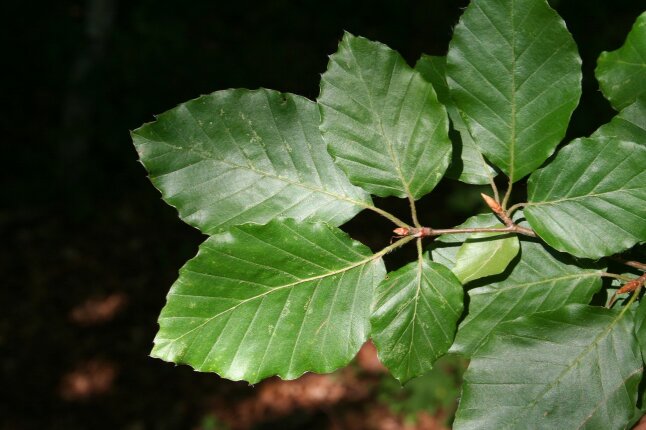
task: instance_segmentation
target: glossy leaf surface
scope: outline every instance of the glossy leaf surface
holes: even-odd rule
[[[581,92],[581,61],[575,44],[562,19],[542,0],[472,0],[455,28],[447,58],[447,79],[453,99],[464,118],[477,145],[491,163],[498,167],[515,182],[539,167],[552,153],[564,135],[572,112],[578,103]]]
[[[159,319],[160,329],[151,355],[167,361],[191,365],[195,370],[215,372],[228,379],[255,382],[272,375],[287,379],[297,378],[306,371],[329,372],[348,363],[366,340],[370,331],[370,309],[374,288],[385,277],[385,270],[379,254],[372,254],[368,248],[352,240],[343,232],[324,223],[298,222],[286,219],[262,225],[251,224],[233,227],[227,231],[210,237],[200,247],[200,252],[181,269],[179,278],[172,287]]]
[[[463,292],[461,284],[447,267],[431,261],[426,253],[418,261],[409,264],[390,274],[377,288],[374,309],[371,319],[372,327],[372,338],[378,350],[380,360],[390,371],[392,375],[403,383],[430,370],[437,359],[446,353],[453,341],[457,323],[463,309]]]
[[[639,16],[621,48],[611,52],[602,52],[598,59],[595,74],[604,95],[616,110],[621,110],[635,101],[638,96],[646,95],[646,11]]]
[[[556,249],[581,257],[597,258],[621,252],[646,239],[646,150],[646,146],[614,139],[579,139],[564,147],[548,166],[532,174],[528,182],[528,204],[523,211],[530,224],[543,240]]]
[[[327,71],[321,76],[321,91],[318,100],[322,116],[321,131],[337,164],[344,170],[353,183],[376,195],[406,197],[417,199],[431,191],[442,177],[450,161],[451,145],[448,135],[448,120],[445,108],[439,103],[432,85],[422,78],[420,74],[411,68],[397,52],[380,43],[346,33],[336,53],[331,55]]]
[[[423,55],[416,64],[415,69],[428,81],[433,85],[439,101],[445,106],[453,127],[457,134],[453,139],[453,147],[451,164],[446,172],[446,176],[470,184],[489,184],[496,175],[495,170],[487,164],[481,152],[473,140],[459,112],[450,96],[448,85],[446,81],[446,56],[433,56]]]
[[[569,305],[558,310],[522,317],[500,326],[488,341],[475,353],[465,374],[461,400],[454,424],[455,430],[476,429],[509,429],[524,428],[559,429],[623,429],[633,415],[639,381],[642,374],[642,363],[638,346],[634,340],[632,316],[630,312],[622,314],[616,311],[580,305]]]
[[[165,201],[178,209],[181,219],[210,235],[229,226],[250,222],[263,223],[280,216],[298,219],[317,219],[340,225],[371,204],[370,197],[362,190],[351,185],[346,177],[333,163],[318,130],[319,116],[316,104],[302,97],[263,89],[255,91],[236,89],[216,92],[185,103],[157,117],[156,121],[145,125],[133,132],[132,136],[141,160],[148,171],[153,184],[160,190]]]

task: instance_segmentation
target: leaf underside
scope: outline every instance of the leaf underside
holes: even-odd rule
[[[437,94],[438,99],[446,108],[454,130],[459,133],[453,140],[452,158],[451,163],[445,176],[471,184],[489,184],[497,174],[493,168],[487,164],[481,152],[473,140],[459,112],[450,96],[448,85],[446,81],[446,57],[423,55],[416,63],[415,68],[426,80],[432,84]]]
[[[165,201],[178,209],[180,218],[210,235],[227,227],[251,222],[264,223],[276,217],[323,220],[335,225],[342,224],[371,203],[369,195],[349,183],[347,178],[334,164],[318,131],[319,116],[316,104],[302,97],[264,89],[257,90],[233,89],[213,93],[188,102],[158,116],[156,121],[133,131],[132,136],[141,161],[148,171],[153,184],[160,190]]]
[[[528,181],[528,203],[524,212],[531,226],[545,242],[556,249],[581,257],[598,258],[621,252],[646,239],[646,150],[646,146],[614,139],[578,139],[563,148],[548,166],[532,174]]]
[[[264,225],[246,224],[210,237],[200,247],[200,252],[181,269],[179,278],[172,287],[159,319],[160,329],[151,355],[167,361],[189,365],[197,370],[214,372],[228,379],[255,382],[275,374],[285,379],[295,379],[307,371],[330,372],[348,363],[367,339],[370,331],[370,306],[374,288],[385,277],[385,270],[380,257],[336,228],[322,222],[314,223],[282,219]]]
[[[463,390],[454,425],[455,430],[536,428],[547,429],[622,429],[632,417],[643,364],[634,336],[631,312],[623,314],[616,311],[579,305],[569,305],[558,310],[522,317],[499,326],[490,339],[475,353],[465,374]]]
[[[616,110],[621,110],[635,101],[637,97],[646,95],[646,11],[638,17],[623,46],[613,52],[602,52],[598,59],[595,74],[602,92]]]
[[[562,19],[544,0],[472,0],[455,28],[447,58],[447,79],[452,97],[461,112],[477,145],[490,162],[498,166],[514,183],[540,166],[552,153],[564,135],[572,112],[578,103],[581,92],[581,61],[575,44]]]
[[[318,101],[321,113],[321,131],[336,162],[347,174],[351,182],[378,196],[394,196],[418,199],[432,190],[442,177],[449,163],[451,151],[451,145],[448,135],[448,120],[445,108],[438,102],[432,85],[424,80],[419,73],[411,68],[397,52],[382,44],[346,33],[336,53],[331,55],[327,71],[321,76],[321,89]]]
[[[392,375],[403,383],[430,370],[437,359],[446,353],[453,340],[458,320],[462,312],[463,304],[463,292],[461,284],[447,268],[440,264],[431,262],[427,255],[422,255],[417,262],[413,262],[392,273],[377,287],[373,314],[371,318],[372,328],[372,338],[377,348],[381,362],[389,369]]]

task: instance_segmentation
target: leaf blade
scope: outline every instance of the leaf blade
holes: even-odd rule
[[[378,196],[395,196],[417,199],[431,191],[444,174],[449,162],[451,146],[448,136],[448,121],[445,109],[437,100],[433,87],[405,63],[404,59],[395,51],[382,44],[346,33],[336,53],[331,55],[327,71],[322,75],[320,96],[317,100],[321,113],[321,130],[330,152],[339,166],[346,172],[351,182]]]
[[[480,150],[469,133],[468,129],[458,110],[450,96],[448,85],[446,81],[446,57],[423,55],[415,64],[415,69],[428,81],[433,85],[439,100],[446,108],[453,127],[459,134],[453,139],[452,160],[446,174],[449,177],[466,183],[482,185],[491,183],[497,173],[485,160]]]
[[[605,51],[600,54],[595,71],[595,75],[599,83],[602,92],[616,110],[621,110],[635,101],[637,97],[646,93],[646,11],[637,18],[624,43],[619,49],[609,52]]]
[[[457,252],[455,265],[452,270],[462,284],[484,277],[502,273],[519,252],[519,244],[518,237],[514,234],[486,233],[477,233],[471,235],[460,247]],[[503,227],[501,223],[485,227]]]
[[[146,124],[131,133],[141,161],[148,171],[152,182],[160,190],[165,201],[176,208],[184,221],[210,235],[229,226],[250,222],[265,223],[274,217],[283,216],[298,219],[317,219],[340,225],[371,204],[370,197],[362,190],[352,185],[333,163],[318,132],[318,112],[314,103],[302,97],[263,89],[255,91],[237,89],[216,92],[185,103],[159,116],[155,122]]]
[[[632,317],[627,313],[579,305],[569,305],[560,309],[519,318],[500,326],[492,338],[476,352],[464,377],[465,385],[454,425],[456,429],[513,428],[528,422],[539,428],[623,428],[632,416],[643,367],[634,338]]]
[[[598,258],[623,251],[646,239],[646,171],[642,170],[646,162],[646,147],[634,143],[610,139],[578,139],[563,148],[549,165],[533,174],[528,181],[528,202],[524,212],[529,223],[541,238],[555,249],[586,258]]]
[[[488,160],[498,167],[514,182],[535,170],[551,155],[564,135],[571,115],[579,100],[581,92],[581,61],[574,42],[563,21],[545,1],[525,0],[508,0],[492,1],[474,0],[468,6],[455,29],[447,58],[447,78],[452,96],[459,110],[464,113],[464,118],[475,141]],[[555,75],[559,77],[556,81],[551,81]]]
[[[203,243],[197,256],[182,268],[180,277],[171,289],[159,319],[160,327],[151,356],[177,363],[188,364],[197,370],[215,372],[229,379],[255,382],[272,375],[292,380],[307,371],[328,372],[348,363],[368,337],[370,308],[374,286],[383,278],[385,271],[380,255],[373,255],[365,246],[353,241],[341,231],[324,223],[300,222],[284,219],[262,225],[250,224],[233,227],[227,231],[210,237]]]
[[[430,370],[437,359],[446,353],[452,342],[458,320],[462,312],[463,305],[462,300],[463,296],[462,287],[457,279],[446,267],[430,261],[428,254],[390,274],[377,288],[375,296],[375,303],[371,318],[372,328],[372,338],[377,348],[381,362],[389,369],[392,375],[403,383]]]

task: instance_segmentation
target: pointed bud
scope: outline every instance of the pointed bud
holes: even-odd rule
[[[505,213],[500,205],[500,204],[491,197],[483,193],[481,193],[481,195],[486,204],[491,208],[494,213],[498,214]]]
[[[398,227],[393,230],[393,233],[397,235],[398,236],[407,236],[409,233],[409,229],[404,227]]]

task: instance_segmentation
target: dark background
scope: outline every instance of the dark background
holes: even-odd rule
[[[148,358],[156,328],[156,317],[180,266],[195,253],[202,236],[181,222],[150,184],[132,146],[128,132],[178,103],[218,89],[267,87],[317,98],[319,76],[345,30],[382,42],[399,51],[412,65],[421,53],[444,55],[454,25],[467,1],[286,1],[248,2],[144,0],[64,0],[52,2],[4,2],[3,66],[1,131],[2,135],[0,221],[2,287],[0,294],[0,429],[80,428],[172,429],[198,427],[208,399],[214,396],[245,397],[255,389]],[[587,135],[613,114],[600,94],[592,71],[600,51],[618,49],[644,4],[636,0],[562,1],[552,2],[569,26],[583,57],[584,95],[568,132],[569,137]],[[476,187],[466,191],[450,180],[422,202],[422,221],[437,227],[450,227],[479,209]],[[367,214],[352,221],[346,229],[356,238],[374,246],[383,246],[390,239],[389,225]],[[78,374],[98,377],[98,388],[78,388]],[[394,210],[406,209],[405,203],[380,199],[381,205]],[[96,307],[107,300],[114,306],[101,318]]]

